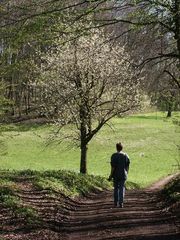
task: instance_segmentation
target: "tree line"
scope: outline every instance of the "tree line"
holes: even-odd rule
[[[61,44],[72,40],[87,33],[95,28],[102,28],[110,34],[111,41],[118,42],[125,45],[126,49],[131,56],[132,61],[136,67],[144,71],[144,78],[148,87],[145,89],[151,97],[152,101],[164,110],[169,110],[169,115],[172,110],[177,108],[178,103],[177,98],[180,86],[179,75],[180,56],[179,9],[179,0],[167,1],[148,0],[144,1],[140,0],[136,1],[109,1],[105,0],[101,1],[94,0],[88,1],[79,0],[75,1],[48,1],[44,0],[34,1],[17,1],[7,0],[1,1],[0,18],[0,29],[1,35],[0,48],[1,88],[5,89],[3,94],[1,94],[1,104],[6,111],[10,114],[18,116],[38,111],[38,107],[43,105],[42,100],[43,89],[38,82],[38,64],[40,60],[39,49],[43,51],[55,44],[54,39],[61,38]],[[43,114],[42,110],[39,115]]]

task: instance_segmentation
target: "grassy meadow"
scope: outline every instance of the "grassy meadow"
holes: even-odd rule
[[[108,177],[110,170],[110,159],[111,155],[115,150],[115,143],[121,141],[124,146],[124,151],[128,153],[131,161],[129,176],[128,180],[142,187],[146,186],[162,177],[177,171],[179,158],[178,145],[180,141],[180,127],[174,125],[172,119],[167,119],[165,113],[156,113],[140,114],[122,118],[114,118],[109,125],[104,126],[91,142],[88,148],[88,173]],[[47,139],[53,127],[49,124],[40,125],[36,124],[27,124],[11,124],[1,125],[0,146],[0,169],[19,170],[29,169],[41,171],[66,169],[67,170],[79,171],[79,163],[80,153],[79,149],[74,146],[70,140],[63,141],[61,144],[53,144],[46,146]],[[180,113],[176,113],[176,118],[180,117]]]

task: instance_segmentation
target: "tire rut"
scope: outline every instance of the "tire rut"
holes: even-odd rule
[[[173,223],[177,220],[171,213],[163,211],[163,206],[160,200],[158,192],[137,190],[139,191],[128,191],[126,195],[126,201],[123,209],[113,207],[112,196],[112,192],[109,192],[103,200],[103,201],[92,203],[87,202],[87,205],[78,208],[70,216],[68,223],[63,223],[64,231],[67,234],[65,239],[70,239],[74,240],[79,239],[140,239],[172,239],[176,240],[179,239],[179,228]]]

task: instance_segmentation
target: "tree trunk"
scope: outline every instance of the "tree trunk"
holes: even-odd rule
[[[86,174],[87,172],[87,145],[88,143],[86,137],[87,139],[87,135],[86,120],[86,112],[85,107],[86,106],[82,105],[80,111],[81,127],[81,151],[80,168],[80,173]]]
[[[167,117],[171,117],[172,115],[172,104],[169,104],[168,108]]]
[[[168,110],[167,117],[171,117],[172,115],[172,111],[170,110]]]
[[[177,41],[177,47],[178,53],[179,65],[180,63],[180,0],[175,0],[174,7],[174,14],[175,30],[175,38]]]
[[[80,173],[86,174],[87,172],[87,146],[88,145],[84,144],[85,145],[81,144],[81,154],[80,169]]]

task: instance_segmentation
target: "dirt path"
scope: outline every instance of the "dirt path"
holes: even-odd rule
[[[101,240],[120,239],[127,240],[179,240],[180,236],[179,223],[175,216],[174,216],[164,208],[158,189],[163,185],[157,182],[155,186],[145,190],[136,190],[127,191],[125,199],[124,208],[113,208],[112,191],[107,191],[97,194],[91,194],[88,198],[74,201],[59,195],[55,196],[49,196],[46,191],[38,191],[34,190],[29,187],[26,189],[22,188],[21,197],[23,200],[25,205],[33,206],[41,217],[41,223],[37,225],[32,225],[32,228],[27,228],[26,224],[21,219],[13,221],[11,214],[4,209],[1,208],[0,215],[0,225],[2,228],[0,231],[0,239],[37,240],[54,240],[58,239],[63,240]],[[59,206],[63,203],[63,207]]]

